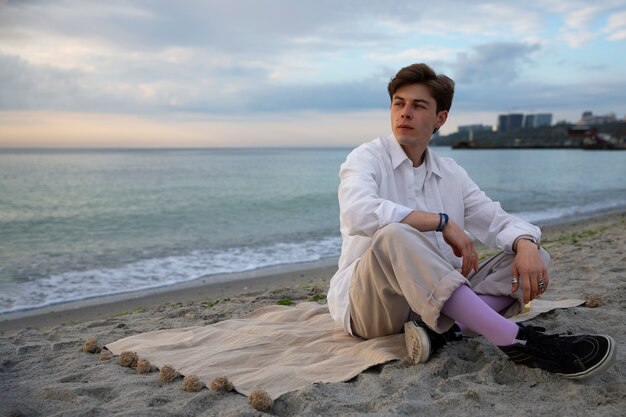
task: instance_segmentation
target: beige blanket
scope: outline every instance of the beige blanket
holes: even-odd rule
[[[530,311],[512,317],[511,320],[515,322],[521,322],[529,320],[541,314],[560,308],[568,308],[581,305],[586,301],[578,299],[566,299],[557,301],[545,300],[539,298],[532,301]]]
[[[149,332],[125,338],[110,344],[105,347],[117,355],[123,351],[134,351],[158,367],[167,364],[171,365],[183,375],[195,374],[208,385],[218,376],[227,376],[239,392],[247,396],[255,388],[261,388],[275,398],[287,392],[304,388],[315,382],[337,382],[349,380],[371,366],[406,357],[404,335],[400,334],[371,340],[363,340],[347,335],[331,319],[327,306],[314,303],[303,303],[294,307],[268,306],[237,319],[231,319],[208,326],[198,326]],[[549,302],[534,300],[531,312],[537,314],[556,308],[563,308],[581,304],[582,300],[565,300],[561,302]]]
[[[374,365],[401,358],[405,355],[404,338],[401,334],[365,341],[346,335],[331,319],[327,306],[314,303],[301,303],[294,307],[278,306],[267,306],[240,318],[228,320],[211,325],[149,332],[125,338],[105,346],[116,355],[123,351],[134,351],[157,366],[170,364],[184,375],[195,374],[208,385],[218,376],[227,376],[239,392],[247,396],[254,388],[262,388],[275,398],[289,391],[302,389],[314,382],[336,382],[348,380]]]

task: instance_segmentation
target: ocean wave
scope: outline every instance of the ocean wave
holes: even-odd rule
[[[137,261],[118,268],[111,268],[74,272],[69,272],[27,282],[0,284],[0,314],[35,309],[63,303],[142,290],[158,288],[202,278],[208,283],[224,282],[229,279],[227,274],[251,271],[267,267],[316,261],[339,256],[341,239],[338,235],[320,240],[286,243],[276,243],[268,246],[255,248],[236,248],[224,251],[195,251],[187,255]]]
[[[529,222],[541,225],[551,224],[555,224],[577,219],[584,219],[593,217],[606,212],[620,211],[626,209],[626,199],[611,200],[564,207],[557,207],[534,211],[515,212],[514,214]]]

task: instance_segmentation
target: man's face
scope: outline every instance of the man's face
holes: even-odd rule
[[[427,87],[419,84],[411,84],[402,87],[397,90],[393,96],[390,109],[392,130],[398,142],[402,145],[412,147],[418,145],[427,145],[435,128],[441,127],[446,121],[448,112],[444,110],[437,113],[437,107],[435,99],[431,95]]]

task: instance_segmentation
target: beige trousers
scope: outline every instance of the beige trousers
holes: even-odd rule
[[[523,292],[521,288],[515,293],[511,293],[513,254],[501,253],[486,259],[480,263],[478,272],[473,273],[466,279],[450,265],[440,252],[422,233],[405,224],[393,223],[382,228],[374,235],[372,245],[361,257],[351,281],[349,290],[351,325],[354,334],[367,339],[401,333],[405,322],[420,318],[432,329],[440,333],[449,329],[455,321],[441,313],[441,309],[453,292],[461,285],[469,285],[476,294],[502,295],[510,296],[516,301],[502,314],[507,318],[519,313],[523,306]],[[541,254],[547,267],[550,262],[549,254],[542,249]]]

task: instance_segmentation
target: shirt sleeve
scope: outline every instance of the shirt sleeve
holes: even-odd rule
[[[380,166],[372,155],[358,149],[350,154],[340,169],[339,202],[342,231],[349,235],[360,235],[370,237],[379,229],[390,223],[398,223],[414,210],[405,206],[380,197],[379,188],[384,175]]]
[[[493,248],[497,247],[508,253],[513,253],[513,243],[518,236],[525,234],[530,235],[539,240],[541,236],[541,232],[539,228],[503,210],[499,202],[492,201],[471,179],[463,168],[459,167],[460,175],[464,177],[463,193],[465,212],[464,217],[465,229],[485,245]]]

